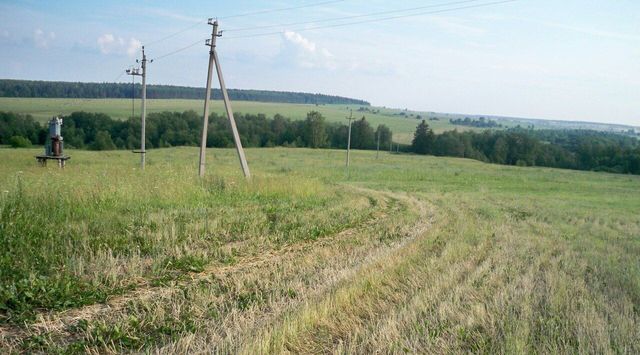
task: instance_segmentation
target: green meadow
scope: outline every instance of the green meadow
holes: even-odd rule
[[[640,341],[640,177],[598,173],[491,165],[470,160],[394,154],[354,151],[349,175],[344,168],[344,151],[276,148],[246,150],[254,178],[244,181],[234,150],[210,149],[207,153],[207,177],[197,178],[198,151],[194,147],[150,150],[146,170],[140,171],[138,156],[124,151],[93,152],[69,150],[72,159],[65,169],[38,167],[33,157],[39,149],[0,149],[0,181],[0,348],[4,352],[111,353],[134,352],[167,353],[374,353],[639,353]],[[335,110],[334,120],[345,114],[343,108],[320,108]]]

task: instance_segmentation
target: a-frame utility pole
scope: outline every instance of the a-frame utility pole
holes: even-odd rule
[[[353,110],[350,111],[350,116],[348,117],[347,118],[349,122],[348,127],[348,136],[347,153],[346,162],[347,176],[351,175],[350,174],[349,168],[350,170],[350,156],[351,136],[352,126],[353,114]]]
[[[211,39],[206,41],[206,45],[210,47],[209,55],[210,54],[208,71],[204,109],[203,128],[201,141],[199,167],[199,176],[203,177],[205,173],[205,157],[207,138],[210,104],[212,72],[215,65],[223,97],[225,108],[230,124],[237,152],[243,173],[246,178],[250,178],[250,172],[237,128],[227,91],[223,77],[222,71],[217,54],[216,47],[216,39],[222,35],[218,32],[218,20],[209,19],[208,24],[213,26]]]
[[[139,153],[141,156],[141,168],[144,169],[146,162],[146,146],[145,148],[146,140],[146,76],[147,60],[145,52],[144,45],[142,48],[142,52],[141,69],[135,68],[126,70],[126,74],[134,76],[142,76],[142,92],[141,107],[142,105],[141,114],[141,146],[140,151],[134,151],[135,153]],[[148,62],[154,62],[152,60]]]

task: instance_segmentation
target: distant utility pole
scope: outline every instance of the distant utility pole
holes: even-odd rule
[[[350,116],[348,117],[347,118],[349,122],[348,127],[348,138],[347,151],[346,166],[347,172],[347,176],[349,176],[350,160],[350,156],[351,136],[352,125],[353,115],[353,110],[350,110]]]
[[[380,127],[378,127],[377,134],[377,144],[376,159],[380,158],[379,157],[380,143]]]
[[[205,156],[207,139],[211,89],[211,83],[213,72],[213,66],[215,65],[222,93],[226,111],[230,123],[237,152],[245,178],[250,178],[250,173],[234,117],[223,76],[216,49],[216,43],[217,37],[223,36],[218,31],[218,21],[210,18],[208,24],[213,26],[211,39],[206,41],[206,45],[210,47],[209,55],[210,54],[208,71],[204,109],[203,127],[200,151],[199,172],[199,177],[204,177],[205,169]]]
[[[145,170],[146,156],[146,150],[145,146],[146,140],[146,76],[147,60],[145,52],[144,45],[142,48],[142,52],[141,69],[137,68],[129,69],[125,72],[133,78],[136,76],[142,76],[142,100],[141,107],[142,105],[141,122],[141,146],[140,151],[134,152],[141,154],[141,168]],[[151,59],[150,63],[154,61]]]

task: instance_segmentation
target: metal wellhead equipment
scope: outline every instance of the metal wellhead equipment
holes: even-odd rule
[[[63,138],[61,135],[61,129],[63,122],[62,118],[54,117],[49,122],[49,133],[48,138],[49,138],[45,144],[45,155],[50,156],[59,156],[63,155]]]
[[[48,122],[49,126],[47,139],[45,143],[45,150],[44,155],[40,155],[36,156],[37,161],[43,166],[46,166],[48,160],[56,160],[59,167],[64,168],[66,161],[70,159],[70,157],[64,154],[64,141],[61,133],[62,129],[63,121],[60,117],[54,117]]]

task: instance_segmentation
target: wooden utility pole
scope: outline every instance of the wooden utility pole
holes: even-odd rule
[[[146,91],[146,76],[147,60],[145,52],[144,45],[142,48],[142,52],[141,69],[137,68],[129,69],[125,72],[133,78],[136,76],[141,76],[142,78],[141,113],[141,146],[140,151],[135,151],[133,152],[141,154],[141,168],[145,170],[146,158]],[[152,59],[149,63],[153,62]]]
[[[142,103],[141,126],[141,168],[144,169],[146,161],[146,69],[147,61],[144,46],[142,48],[142,61],[141,65],[142,71]]]
[[[351,137],[352,125],[353,113],[351,109],[350,114],[349,118],[348,116],[347,118],[349,122],[348,127],[348,138],[347,151],[346,166],[347,172],[347,176],[349,176],[350,160],[350,155]]]
[[[199,176],[203,178],[205,171],[205,156],[207,139],[211,89],[211,81],[213,73],[213,66],[215,65],[220,85],[226,111],[230,124],[239,160],[245,177],[250,179],[250,171],[246,159],[239,134],[237,128],[229,98],[223,76],[216,49],[216,43],[217,37],[222,37],[218,30],[219,25],[217,20],[209,19],[208,24],[213,26],[211,39],[206,41],[206,45],[210,47],[209,55],[210,53],[204,109],[203,127],[200,151]]]

